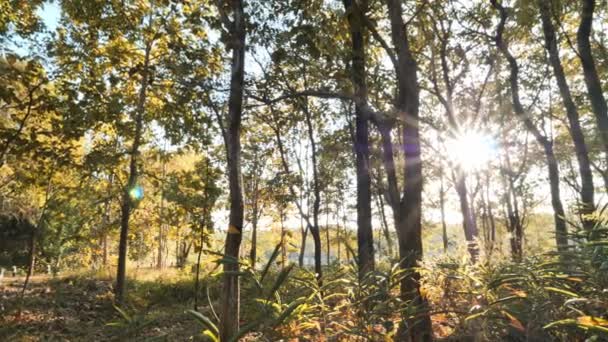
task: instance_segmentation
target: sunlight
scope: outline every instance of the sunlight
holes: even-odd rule
[[[497,148],[496,141],[490,136],[481,132],[466,132],[466,131],[450,139],[446,143],[446,145],[448,156],[453,162],[457,163],[467,171],[475,171],[480,169],[487,165],[496,156]]]

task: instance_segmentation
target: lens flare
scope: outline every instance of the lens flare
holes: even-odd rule
[[[139,201],[143,199],[144,195],[144,190],[142,186],[140,185],[136,185],[129,191],[129,195],[132,201]]]
[[[481,132],[464,132],[454,138],[447,141],[446,145],[448,156],[451,160],[459,165],[464,169],[468,171],[473,171],[480,170],[492,161],[497,156],[497,142],[490,136]]]

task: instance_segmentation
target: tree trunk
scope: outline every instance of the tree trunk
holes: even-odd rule
[[[477,261],[479,252],[477,243],[478,231],[476,223],[473,217],[472,211],[469,204],[467,187],[464,172],[459,168],[456,169],[456,177],[455,188],[458,195],[461,211],[463,218],[463,225],[465,237],[467,244],[467,249],[471,257],[472,263]]]
[[[510,178],[511,167],[507,156],[507,159],[505,167],[507,172],[503,172],[503,185],[505,194],[504,196],[504,200],[507,218],[506,223],[506,227],[509,234],[509,239],[512,258],[514,262],[521,262],[521,239],[516,238],[520,235],[518,227],[520,220],[517,211],[514,210],[514,205],[512,200],[512,196],[515,197],[516,195],[512,187],[512,182],[509,178]]]
[[[165,232],[164,215],[164,182],[166,174],[166,160],[167,159],[163,158],[162,171],[161,194],[159,210],[159,220],[158,243],[157,261],[156,268],[160,270],[163,268],[163,250],[165,247],[164,241],[165,237],[164,230]]]
[[[495,38],[495,42],[498,48],[508,62],[510,73],[509,79],[513,108],[518,117],[522,120],[526,128],[535,138],[544,151],[548,169],[551,193],[551,199],[554,215],[555,224],[556,242],[558,250],[562,250],[567,248],[567,230],[562,202],[561,199],[559,183],[559,171],[558,164],[553,151],[553,143],[547,137],[543,136],[527,114],[520,100],[519,91],[519,67],[516,60],[510,52],[507,44],[503,39],[503,35],[508,14],[507,10],[496,0],[490,0],[493,7],[499,11],[500,16],[500,20]]]
[[[308,229],[308,225],[304,226],[303,223],[303,218],[301,218],[301,228],[300,226],[301,232],[301,241],[300,252],[298,262],[299,262],[299,266],[302,267],[304,266],[304,258],[305,254],[306,244]]]
[[[250,256],[249,256],[252,269],[255,269],[256,262],[257,256],[257,224],[258,224],[256,208],[256,204],[254,204],[254,209],[252,217],[252,230],[251,245]]]
[[[403,126],[402,130],[404,163],[404,180],[403,197],[399,206],[401,210],[397,211],[396,220],[399,242],[400,257],[402,261],[402,267],[409,270],[417,265],[422,256],[421,221],[422,169],[420,150],[419,125],[418,117],[419,105],[419,92],[417,76],[416,63],[411,53],[405,25],[400,0],[387,0],[387,4],[391,26],[391,35],[397,58],[396,70],[397,74],[398,92],[396,104]],[[433,336],[427,301],[421,294],[419,281],[420,275],[416,270],[401,280],[401,295],[404,300],[409,301],[420,308],[422,313],[419,318],[400,323],[398,337],[404,338],[409,337],[411,341],[431,341]]]
[[[560,183],[558,163],[553,150],[553,144],[547,141],[543,146],[548,165],[551,194],[551,201],[554,212],[554,217],[556,228],[556,244],[558,250],[566,250],[568,245],[567,232],[567,228],[565,218],[565,214],[561,199],[559,181]]]
[[[313,237],[314,247],[315,272],[319,281],[322,279],[321,255],[322,251],[319,223],[320,201],[321,197],[318,170],[317,154],[316,141],[314,137],[314,131],[312,123],[311,113],[308,109],[308,99],[305,97],[305,102],[304,111],[309,139],[311,146],[312,172],[313,172],[313,192],[314,196],[313,207],[313,221],[312,225],[308,222],[311,233]]]
[[[104,268],[107,266],[108,258],[108,234],[104,232],[102,238],[102,250],[103,248],[102,255],[102,264]]]
[[[369,168],[369,136],[368,119],[363,111],[361,103],[367,102],[367,92],[365,62],[365,41],[366,27],[364,23],[364,17],[367,10],[367,0],[360,1],[342,0],[348,16],[352,46],[352,83],[355,90],[355,95],[359,100],[355,105],[355,132],[354,147],[356,158],[357,204],[357,223],[358,259],[359,276],[363,277],[366,273],[375,269],[371,200],[371,180]]]
[[[378,204],[383,232],[387,245],[387,250],[389,259],[390,261],[394,257],[393,246],[393,241],[391,237],[386,216],[384,205],[383,195],[377,192],[376,196]]]
[[[230,213],[229,218],[229,225],[225,245],[225,256],[232,260],[224,264],[223,285],[220,301],[220,324],[219,329],[221,341],[228,341],[239,330],[239,306],[240,302],[239,279],[235,273],[239,271],[239,252],[242,239],[242,232],[244,216],[241,172],[241,146],[240,142],[244,77],[245,47],[246,34],[244,13],[242,0],[232,0],[230,4],[233,12],[233,20],[230,27],[232,55],[230,89],[228,108],[227,130],[225,136],[226,140],[228,168]]]
[[[32,115],[33,111],[32,111],[34,104],[34,92],[44,84],[40,83],[28,90],[28,102],[25,115],[24,114],[23,118],[19,121],[17,129],[14,134],[13,134],[6,139],[0,150],[0,167],[4,166],[7,154],[10,152],[11,146],[19,136],[20,136],[26,125],[28,118]]]
[[[496,229],[495,220],[490,199],[490,177],[488,173],[486,176],[486,203],[487,207],[490,226],[490,240],[492,244],[492,250],[493,248],[494,243],[496,240]]]
[[[133,142],[131,152],[128,181],[124,190],[121,208],[121,226],[119,244],[117,274],[115,294],[115,298],[118,303],[124,303],[124,299],[126,283],[126,268],[127,256],[128,234],[130,214],[136,199],[131,198],[130,191],[134,189],[137,184],[138,172],[138,164],[139,150],[143,133],[143,124],[149,76],[149,71],[150,55],[152,47],[152,42],[147,42],[145,50],[144,63],[142,71],[142,79],[139,94],[138,102],[135,115],[135,129]]]
[[[593,17],[596,1],[594,0],[581,0],[581,19],[577,34],[578,55],[581,61],[587,91],[587,95],[590,100],[603,146],[607,165],[608,165],[608,106],[602,88],[591,49],[590,38],[592,29]],[[608,182],[606,182],[605,186],[608,191]]]
[[[194,297],[194,310],[197,311],[198,309],[198,303],[200,287],[200,270],[201,258],[204,247],[205,237],[205,223],[206,219],[204,216],[201,226],[200,239],[200,243],[199,250],[197,254],[196,274],[195,278]]]
[[[34,270],[36,261],[36,250],[37,230],[37,226],[32,232],[30,237],[29,244],[28,269],[21,293],[21,297],[23,297],[29,283],[30,279],[34,274]]]
[[[330,263],[330,253],[331,249],[330,236],[329,217],[329,199],[326,204],[326,225],[325,223],[326,231],[326,249],[327,253],[326,258],[327,264],[329,267]]]
[[[447,227],[445,216],[445,198],[444,179],[444,175],[443,166],[440,166],[440,191],[439,195],[440,207],[441,220],[442,230],[442,236],[444,253],[447,253],[448,248],[448,244]]]
[[[563,104],[566,110],[567,118],[569,123],[570,133],[574,146],[578,163],[581,180],[581,185],[580,194],[581,200],[579,209],[582,217],[583,226],[588,230],[593,228],[595,222],[590,216],[595,210],[593,177],[590,164],[587,147],[582,129],[580,124],[578,111],[572,97],[559,56],[559,52],[554,28],[552,20],[551,2],[543,0],[538,0],[538,5],[540,10],[545,40],[545,46],[549,54],[549,59],[552,66],[554,75],[558,85]]]
[[[287,251],[285,238],[286,236],[286,230],[284,224],[285,218],[285,214],[283,209],[281,209],[280,213],[281,235],[281,255],[282,259],[281,264],[282,269],[285,269],[287,266]]]

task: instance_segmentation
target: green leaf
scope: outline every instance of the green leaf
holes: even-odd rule
[[[202,335],[206,337],[210,340],[214,342],[219,342],[219,338],[215,335],[211,331],[207,329],[202,332]]]
[[[199,312],[194,310],[188,310],[187,313],[188,313],[196,319],[205,327],[212,333],[216,336],[218,336],[219,335],[219,331],[217,327],[210,319]]]
[[[277,257],[278,257],[281,247],[281,243],[278,243],[275,248],[268,261],[261,273],[260,281],[263,282],[271,266],[274,262]]]
[[[298,308],[303,304],[306,302],[306,298],[301,298],[293,302],[282,312],[281,313],[273,323],[276,326],[280,325],[280,324]]]
[[[268,294],[268,298],[278,290],[288,278],[289,274],[293,268],[294,264],[292,264],[282,270],[281,271],[278,276],[276,280]]]
[[[132,321],[132,319],[130,315],[128,315],[128,313],[116,305],[113,305],[114,309],[120,314],[125,321],[130,322]]]
[[[577,294],[563,289],[552,287],[544,287],[545,290],[558,293],[572,297],[579,298],[577,297],[581,297]]]

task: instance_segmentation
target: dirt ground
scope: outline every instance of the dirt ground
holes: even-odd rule
[[[109,280],[71,276],[66,276],[53,278],[48,276],[33,276],[25,294],[21,298],[21,289],[23,285],[23,277],[5,277],[0,284],[0,341],[151,341],[179,341],[194,340],[201,329],[193,319],[185,313],[189,306],[188,302],[169,298],[161,302],[153,300],[164,296],[153,296],[153,291],[165,291],[156,285],[132,284],[135,288],[123,315],[113,306],[112,284]]]

